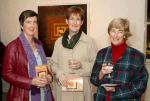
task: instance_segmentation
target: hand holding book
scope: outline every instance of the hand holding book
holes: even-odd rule
[[[78,91],[82,92],[83,90],[83,78],[81,77],[77,77],[75,78],[71,78],[69,79],[68,77],[67,84],[66,86],[62,86],[62,91]]]
[[[48,73],[47,65],[39,65],[41,66],[37,66],[35,67],[36,71],[36,78],[33,78],[32,82],[32,86],[33,85],[40,87],[43,87],[47,85],[48,84],[50,83],[48,82],[52,82],[52,76],[49,74]]]

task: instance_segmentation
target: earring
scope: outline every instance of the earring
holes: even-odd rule
[[[124,34],[123,38],[125,39],[126,37]]]

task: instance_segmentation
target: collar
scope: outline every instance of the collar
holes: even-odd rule
[[[80,41],[87,42],[88,41],[87,36],[82,30],[81,36],[79,40]]]

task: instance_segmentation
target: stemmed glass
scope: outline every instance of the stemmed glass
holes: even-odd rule
[[[71,74],[74,74],[74,70],[75,69],[71,68],[75,66],[75,59],[73,57],[73,49],[72,52],[70,59],[68,60],[68,64],[70,71]]]
[[[110,69],[108,70],[113,69],[113,65],[110,63],[104,63],[103,66],[106,66],[106,69]],[[107,78],[111,78],[111,73],[110,73],[105,77]]]
[[[118,86],[118,84],[112,83],[108,83],[104,84],[101,84],[101,86],[108,87],[114,87]],[[112,70],[113,69],[113,65],[110,63],[105,63],[101,66],[106,66],[106,69]],[[104,76],[104,77],[108,79],[111,79],[111,73],[107,74]]]

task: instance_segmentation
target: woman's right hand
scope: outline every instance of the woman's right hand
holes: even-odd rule
[[[69,67],[69,68],[73,69],[77,69],[81,68],[81,62],[77,60],[73,59],[69,59],[68,63]]]
[[[99,73],[99,80],[103,78],[104,75],[109,74],[112,72],[113,72],[113,68],[108,68],[110,67],[105,64],[104,65],[103,63],[102,68]]]
[[[48,82],[47,78],[33,78],[32,81],[32,85],[39,87],[45,87],[48,83]]]
[[[60,82],[62,86],[67,86],[67,81],[68,81],[67,77],[63,74],[59,77],[59,82]]]

